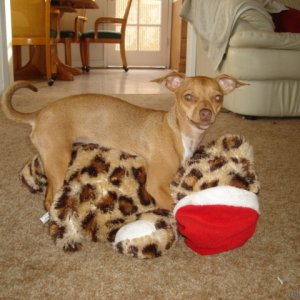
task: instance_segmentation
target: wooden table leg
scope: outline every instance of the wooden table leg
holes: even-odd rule
[[[14,74],[15,80],[26,79],[41,76],[46,74],[45,69],[45,65],[46,64],[40,63],[45,61],[45,55],[44,46],[30,46],[30,57],[29,61],[26,65],[22,67],[21,58],[21,46],[14,46]]]
[[[14,46],[14,58],[15,80],[26,79],[43,76],[46,75],[45,59],[45,55],[44,46],[31,46],[31,53],[29,62],[25,66],[21,67],[21,46]],[[52,78],[65,81],[74,81],[74,75],[79,75],[83,73],[79,68],[75,68],[65,64],[58,58],[57,51],[57,44],[51,46],[52,66]],[[49,80],[51,78],[46,78]]]
[[[74,75],[78,75],[82,74],[82,72],[79,68],[75,68],[65,64],[63,62],[62,63],[58,57],[57,58],[57,79],[69,81],[74,80]]]

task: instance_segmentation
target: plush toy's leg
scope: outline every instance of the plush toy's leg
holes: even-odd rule
[[[168,250],[170,249],[177,239],[177,229],[175,219],[170,211],[162,209],[156,209],[140,214],[139,213],[137,220],[124,226],[117,232],[113,246],[119,252],[128,256],[145,259],[158,257],[164,254]]]
[[[69,194],[70,190],[66,187],[58,193],[53,202],[50,209],[50,220],[49,231],[57,246],[67,252],[72,252],[77,251],[81,249],[84,238],[76,210],[78,204],[75,197]]]
[[[77,251],[81,249],[84,238],[79,229],[81,229],[79,227],[75,225],[72,219],[72,217],[70,217],[68,222],[64,222],[66,226],[60,225],[57,222],[51,221],[49,227],[50,234],[53,238],[55,242],[56,246],[62,249],[66,252],[73,252]]]

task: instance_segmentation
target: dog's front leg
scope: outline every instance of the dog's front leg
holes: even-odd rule
[[[168,169],[166,165],[164,168],[164,162],[160,162],[162,163],[149,164],[147,168],[147,174],[146,189],[151,195],[155,200],[157,204],[160,208],[171,210],[173,205],[173,200],[171,196],[170,188],[170,184],[176,173],[173,174],[172,170]]]

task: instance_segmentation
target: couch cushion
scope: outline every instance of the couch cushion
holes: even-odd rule
[[[281,2],[283,4],[288,7],[294,8],[300,10],[300,1],[298,0],[276,0],[277,2]]]
[[[241,22],[245,21],[251,26],[250,28],[258,30],[270,31],[274,31],[274,26],[271,21],[264,16],[264,15],[259,13],[253,9],[249,9],[242,13],[236,24],[237,31],[239,31],[239,26]]]
[[[300,10],[290,8],[287,10],[283,11],[279,13],[271,14],[272,16],[273,21],[275,25],[275,31],[278,32],[285,32],[300,33]]]

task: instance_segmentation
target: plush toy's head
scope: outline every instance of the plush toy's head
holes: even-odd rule
[[[206,146],[201,146],[179,171],[171,186],[172,194],[176,204],[174,211],[178,224],[179,231],[185,238],[186,244],[195,251],[202,254],[212,254],[232,249],[243,245],[254,233],[259,214],[259,207],[257,197],[259,185],[254,167],[252,146],[241,136],[227,135],[220,138]]]

